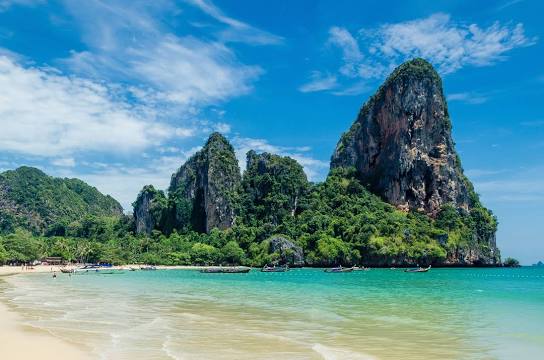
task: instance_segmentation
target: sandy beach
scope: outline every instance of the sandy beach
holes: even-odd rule
[[[20,316],[9,308],[6,304],[0,302],[0,337],[2,341],[0,348],[0,359],[25,358],[27,357],[45,359],[89,359],[92,357],[82,349],[55,337],[42,330],[33,328],[24,324]],[[37,265],[30,268],[26,268],[19,266],[0,266],[0,277],[5,276],[18,275],[16,276],[44,273],[60,273],[60,266]],[[196,269],[199,267],[187,266],[157,266],[158,269]],[[128,269],[128,266],[116,266],[115,269]]]
[[[22,274],[45,273],[59,273],[61,266],[43,265],[37,265],[30,268],[26,268],[19,266],[0,266],[0,276],[5,276]],[[198,270],[208,268],[211,266],[165,266],[157,265],[156,268],[158,270]],[[143,265],[134,264],[130,264],[130,265],[112,266],[111,269],[122,270],[128,270],[132,267],[134,268],[138,268]],[[68,268],[74,268],[79,267],[82,265],[69,265]]]
[[[66,359],[68,358],[76,360],[81,359],[91,359],[90,355],[85,353],[85,351],[76,347],[49,334],[47,332],[24,325],[20,316],[9,309],[6,304],[0,302],[0,337],[2,341],[0,348],[0,359],[36,358],[43,359]]]

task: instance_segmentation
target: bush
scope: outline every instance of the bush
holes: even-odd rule
[[[503,266],[508,267],[520,267],[519,261],[516,259],[509,257],[508,257],[504,260],[503,265]]]

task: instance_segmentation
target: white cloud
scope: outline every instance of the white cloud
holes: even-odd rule
[[[188,128],[176,128],[175,131],[175,135],[182,138],[194,136],[196,131],[194,130],[196,129]]]
[[[219,122],[221,123],[218,123],[214,124],[214,130],[223,134],[227,134],[230,133],[231,129],[231,127],[229,124]]]
[[[426,18],[391,24],[384,24],[377,29],[363,30],[360,33],[363,41],[371,42],[370,51],[377,57],[384,57],[394,62],[399,62],[411,57],[422,57],[433,63],[442,74],[454,72],[467,65],[484,66],[490,65],[505,59],[506,53],[515,48],[533,45],[537,39],[526,37],[522,23],[514,25],[501,25],[498,21],[485,29],[475,24],[468,25],[453,21],[448,14],[438,13]]]
[[[166,99],[183,104],[202,103],[206,104],[231,97],[246,94],[252,89],[249,83],[257,77],[261,72],[259,67],[238,64],[232,52],[223,45],[216,43],[206,43],[190,37],[180,39],[170,36],[166,36],[153,48],[141,47],[130,51],[132,69],[137,77],[146,81],[165,93]]]
[[[344,64],[340,70],[342,74],[352,77],[357,75],[357,63],[363,59],[363,56],[359,48],[357,41],[346,28],[334,26],[329,31],[329,38],[327,42],[328,44],[336,46],[340,48],[342,52]]]
[[[340,90],[333,91],[332,93],[333,95],[342,96],[354,96],[359,95],[370,90],[371,90],[371,88],[368,84],[366,80],[362,80]]]
[[[78,151],[119,152],[123,153],[141,150],[169,138],[173,132],[170,126],[157,122],[152,118],[141,116],[138,108],[123,101],[113,88],[103,84],[76,77],[63,76],[53,69],[43,69],[32,67],[24,67],[4,56],[0,56],[0,86],[3,90],[0,95],[0,123],[2,127],[0,134],[0,150],[40,156],[53,156],[70,154]]]
[[[95,78],[134,82],[140,84],[140,95],[142,99],[153,102],[179,104],[184,106],[184,110],[192,106],[200,107],[246,94],[252,90],[252,84],[262,72],[261,67],[242,64],[237,58],[235,53],[222,42],[190,36],[175,36],[169,27],[158,20],[167,11],[180,11],[168,1],[149,2],[139,1],[132,2],[130,8],[123,2],[115,1],[105,2],[88,0],[84,3],[78,2],[67,2],[67,8],[83,29],[83,39],[88,46],[88,50],[73,53],[62,62],[78,73]]]
[[[232,141],[241,170],[244,171],[246,167],[246,155],[248,151],[253,150],[257,152],[266,152],[283,156],[288,156],[294,159],[302,165],[307,176],[310,181],[316,181],[323,180],[325,177],[329,167],[329,163],[325,161],[312,158],[312,157],[306,153],[310,150],[308,147],[291,147],[279,146],[271,144],[266,140],[253,138],[235,137]]]
[[[335,90],[335,95],[351,95],[350,91],[342,90],[342,88],[352,88],[357,79],[382,79],[401,63],[415,57],[421,57],[431,62],[442,75],[452,73],[466,66],[489,66],[506,59],[508,53],[517,48],[530,46],[536,43],[537,37],[527,37],[522,23],[515,24],[495,22],[487,27],[476,24],[469,24],[452,20],[449,14],[437,13],[428,17],[402,22],[384,24],[375,28],[362,29],[355,33],[338,26],[331,27],[326,44],[338,47],[342,55],[341,64],[336,70],[338,83],[343,85],[340,90]],[[485,101],[481,98],[473,101]]]
[[[488,96],[481,94],[473,92],[465,92],[461,93],[453,93],[448,95],[446,100],[450,102],[454,101],[458,101],[463,102],[469,104],[475,105],[484,103],[488,100]]]
[[[204,0],[187,0],[192,4],[201,9],[202,11],[216,20],[228,26],[226,29],[222,30],[219,34],[220,39],[226,42],[242,42],[254,45],[274,45],[283,43],[283,38],[265,31],[258,29],[243,22],[226,15],[210,1]]]
[[[76,163],[74,159],[75,158],[59,158],[52,160],[52,162],[51,163],[56,166],[63,167],[75,167]]]
[[[299,87],[299,91],[304,93],[313,92],[317,92],[332,89],[336,87],[337,83],[336,76],[328,75],[323,76],[319,71],[315,71],[311,74],[309,82],[304,84]]]

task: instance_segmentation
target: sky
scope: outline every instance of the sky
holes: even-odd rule
[[[301,163],[311,181],[323,181],[329,169],[329,159],[341,134],[348,129],[363,104],[397,65],[416,56],[430,60],[442,77],[453,125],[453,136],[465,170],[486,206],[492,209],[499,221],[497,241],[504,257],[513,256],[526,265],[544,259],[544,47],[543,2],[538,0],[438,1],[226,1],[212,0],[98,1],[0,0],[0,171],[24,165],[35,166],[54,176],[78,177],[119,200],[127,212],[145,183],[166,189],[172,173],[201,146],[210,133],[217,130],[227,136],[235,148],[243,170],[247,150],[267,151],[293,157]]]

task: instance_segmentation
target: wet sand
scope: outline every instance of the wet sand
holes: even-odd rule
[[[84,350],[55,337],[42,330],[32,328],[24,324],[20,316],[9,309],[8,306],[0,302],[0,337],[2,341],[0,348],[0,359],[18,359],[22,358],[51,359],[61,359],[86,360],[92,358]]]

